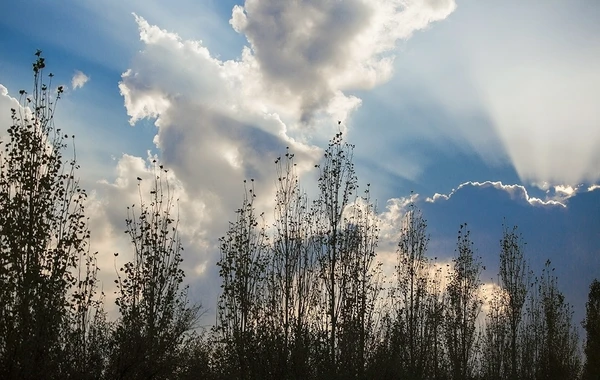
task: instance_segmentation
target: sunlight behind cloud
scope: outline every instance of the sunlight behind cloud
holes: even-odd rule
[[[487,19],[485,32],[478,35],[469,35],[467,45],[471,63],[471,69],[480,91],[483,103],[492,119],[498,134],[520,178],[525,182],[548,182],[552,184],[576,185],[580,182],[593,182],[600,179],[600,127],[600,117],[596,101],[600,96],[600,72],[596,63],[600,60],[599,39],[587,17],[578,13],[576,8],[563,3],[541,8],[532,4],[519,4],[509,4],[500,10],[501,14]],[[506,23],[510,19],[510,28]]]

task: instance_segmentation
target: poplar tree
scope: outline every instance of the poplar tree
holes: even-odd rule
[[[510,230],[505,226],[503,230],[503,236],[500,243],[501,247],[500,258],[500,273],[501,285],[507,296],[507,306],[506,310],[509,322],[509,336],[510,342],[509,351],[510,355],[509,366],[510,379],[514,380],[518,380],[519,376],[519,367],[518,358],[519,354],[518,337],[519,329],[522,318],[522,311],[530,285],[531,275],[526,261],[524,257],[524,248],[525,244],[516,226]]]
[[[446,341],[452,378],[456,380],[472,378],[474,374],[476,349],[476,321],[482,308],[482,301],[479,296],[481,265],[479,260],[474,255],[473,243],[470,238],[470,233],[464,224],[460,226],[457,244],[457,255],[453,260],[453,269],[447,289],[447,307],[445,311],[446,329]]]
[[[600,378],[600,282],[595,278],[590,285],[589,289],[588,300],[586,304],[586,316],[583,325],[586,332],[585,351],[585,361],[583,373],[583,380],[590,380]]]

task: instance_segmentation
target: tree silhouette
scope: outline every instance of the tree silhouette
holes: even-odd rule
[[[46,84],[44,74],[46,63],[38,49],[33,67],[34,77],[32,94],[20,91],[20,107],[11,110],[12,121],[0,160],[0,377],[7,379],[61,378],[92,370],[102,359],[96,358],[95,333],[91,328],[99,305],[95,299],[96,273],[95,254],[89,251],[89,232],[84,212],[86,193],[80,186],[76,176],[77,165],[75,155],[70,159],[63,158],[67,136],[54,126],[54,114],[58,100],[63,92],[62,85],[54,89],[50,79]]]
[[[126,221],[126,232],[130,237],[133,248],[133,260],[123,265],[118,271],[116,304],[120,313],[112,338],[110,360],[107,372],[109,378],[120,379],[141,379],[164,378],[177,371],[179,363],[178,359],[185,341],[185,333],[193,328],[199,315],[200,305],[190,305],[187,299],[187,288],[182,288],[184,273],[180,267],[182,260],[181,254],[183,250],[178,231],[178,219],[174,218],[175,211],[170,186],[163,176],[166,170],[158,168],[154,162],[152,185],[149,204],[145,202],[139,179],[138,186],[140,199],[139,212],[134,205],[128,208],[128,217]]]
[[[600,378],[600,282],[595,279],[590,285],[588,299],[586,306],[586,316],[583,325],[587,334],[585,345],[585,361],[583,373],[583,380],[590,380]]]
[[[524,243],[521,236],[518,232],[516,225],[511,231],[504,226],[503,237],[501,241],[500,264],[500,276],[502,287],[506,294],[507,298],[506,310],[509,323],[509,334],[510,344],[509,348],[510,356],[508,371],[512,380],[518,380],[519,376],[518,357],[518,336],[519,328],[522,317],[522,311],[528,290],[531,275],[524,257]]]
[[[435,259],[427,257],[429,238],[425,217],[414,202],[405,209],[399,224],[395,274],[387,280],[377,259],[381,218],[371,197],[371,186],[360,194],[353,159],[354,145],[348,143],[340,131],[329,142],[318,167],[317,196],[312,202],[302,189],[295,159],[289,148],[275,163],[276,181],[272,217],[256,209],[254,180],[245,181],[243,202],[220,242],[219,274],[222,282],[215,324],[208,334],[196,328],[201,306],[190,304],[184,283],[177,203],[163,167],[153,160],[151,181],[138,177],[139,204],[128,207],[124,226],[133,251],[130,261],[118,267],[115,252],[117,320],[110,320],[103,308],[103,294],[99,292],[97,257],[89,245],[90,233],[85,215],[86,192],[78,186],[76,156],[64,158],[67,136],[54,126],[55,108],[63,89],[44,82],[45,61],[38,50],[33,67],[34,83],[32,94],[21,91],[20,106],[12,111],[12,121],[0,158],[0,379],[389,379],[442,380],[457,379],[524,380],[579,379],[600,378],[600,282],[592,281],[586,308],[585,363],[581,372],[577,332],[572,323],[573,312],[560,289],[550,261],[533,283],[525,255],[525,244],[517,228],[503,228],[498,282],[483,308],[480,275],[482,267],[465,223],[460,226],[455,254],[448,276]],[[485,310],[485,323],[478,323],[481,309]]]
[[[475,365],[476,321],[481,310],[482,302],[478,295],[480,284],[479,276],[481,271],[481,264],[474,255],[473,244],[470,238],[470,232],[466,229],[466,225],[461,225],[458,235],[457,250],[457,256],[454,260],[454,269],[450,277],[447,289],[447,300],[448,306],[445,311],[446,329],[446,341],[452,378],[456,380],[472,378]]]

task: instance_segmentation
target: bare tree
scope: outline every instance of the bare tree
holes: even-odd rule
[[[447,358],[447,349],[445,339],[446,324],[445,321],[446,308],[447,308],[443,283],[443,268],[434,265],[431,269],[427,294],[426,309],[426,318],[425,322],[426,330],[426,342],[429,346],[430,355],[429,353],[430,360],[427,366],[427,377],[431,379],[446,379],[449,365]],[[438,258],[434,258],[434,261]]]
[[[542,313],[543,331],[542,348],[539,362],[537,366],[539,369],[538,378],[553,379],[579,378],[580,366],[580,359],[578,349],[579,340],[577,332],[572,322],[572,311],[570,306],[566,303],[563,295],[558,288],[557,279],[553,274],[554,270],[551,266],[551,261],[547,261],[541,277],[540,290]]]
[[[520,337],[521,353],[520,357],[521,363],[527,363],[527,365],[523,365],[520,372],[521,379],[526,380],[534,380],[538,378],[540,371],[539,364],[541,360],[544,342],[544,324],[543,307],[541,301],[541,290],[540,279],[536,277],[533,282],[530,288],[524,308],[523,322],[520,331]]]
[[[380,271],[375,262],[375,251],[378,240],[378,227],[375,206],[371,203],[368,185],[364,197],[356,199],[348,209],[344,218],[345,230],[343,236],[345,240],[344,248],[341,252],[340,268],[342,281],[340,285],[342,302],[340,314],[340,325],[339,344],[341,376],[345,378],[363,378],[365,370],[373,344],[374,331],[377,327],[378,313],[376,303],[381,291]]]
[[[272,252],[267,271],[269,300],[267,304],[272,320],[270,329],[282,335],[280,358],[276,366],[281,373],[280,377],[287,376],[291,378],[307,378],[311,372],[309,365],[309,357],[312,338],[311,330],[312,316],[316,307],[316,264],[314,240],[310,238],[312,218],[308,205],[307,195],[300,189],[294,156],[288,149],[284,156],[276,159],[276,172],[277,176]]]
[[[496,287],[487,300],[488,308],[486,315],[485,331],[483,335],[482,363],[481,368],[483,378],[491,380],[500,380],[505,379],[510,376],[509,365],[510,355],[506,354],[510,352],[510,317],[508,309],[508,302],[507,295],[504,290]]]

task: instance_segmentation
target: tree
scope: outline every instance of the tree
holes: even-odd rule
[[[552,379],[579,378],[580,370],[580,359],[578,349],[578,334],[572,322],[572,311],[558,287],[557,279],[553,274],[550,261],[547,261],[540,277],[533,285],[529,293],[524,322],[521,329],[522,359],[523,367],[520,372],[520,379]]]
[[[430,355],[430,360],[427,367],[427,378],[434,379],[448,379],[448,369],[450,366],[447,359],[447,349],[445,339],[445,317],[447,306],[446,302],[443,281],[443,268],[434,264],[430,267],[433,273],[430,273],[426,301],[426,319],[425,323],[426,329],[426,341],[429,346]]]
[[[316,233],[319,240],[320,249],[317,255],[319,262],[319,270],[324,296],[322,303],[324,307],[323,313],[327,318],[321,326],[323,333],[327,338],[328,358],[326,371],[332,376],[336,376],[338,369],[338,338],[340,313],[344,300],[344,280],[342,256],[350,251],[348,244],[351,240],[347,239],[349,232],[344,222],[344,211],[353,199],[356,191],[357,179],[352,161],[353,146],[344,141],[341,131],[330,141],[324,154],[323,161],[319,167],[320,171],[318,183],[320,192],[319,197],[315,203],[315,213]]]
[[[543,320],[543,341],[539,366],[540,377],[549,380],[553,379],[578,378],[580,371],[580,361],[578,349],[578,334],[572,322],[572,311],[558,287],[557,279],[552,273],[551,264],[548,259],[541,277],[540,292]]]
[[[399,302],[396,307],[396,322],[398,330],[396,334],[405,335],[405,352],[401,357],[401,367],[407,376],[412,379],[423,379],[427,371],[430,350],[425,323],[428,311],[426,302],[428,294],[427,289],[429,281],[429,268],[426,254],[429,238],[426,232],[427,224],[420,211],[412,202],[403,220],[397,252],[398,261],[397,268],[397,294],[399,298]]]
[[[313,338],[311,331],[311,321],[316,308],[316,273],[315,240],[310,238],[312,216],[309,209],[307,196],[300,188],[293,155],[287,147],[285,155],[276,160],[276,193],[274,211],[273,236],[270,259],[267,267],[268,295],[267,305],[270,319],[269,326],[272,336],[279,336],[281,341],[277,346],[281,347],[277,362],[273,365],[275,372],[280,374],[278,378],[308,378],[312,372],[309,363],[309,356]]]
[[[340,377],[345,378],[363,378],[374,346],[375,329],[377,328],[378,312],[376,308],[377,301],[381,291],[380,274],[380,266],[375,261],[376,250],[379,234],[378,224],[375,207],[371,202],[368,184],[364,197],[356,198],[352,205],[348,206],[344,220],[345,226],[343,236],[345,240],[344,248],[341,252],[340,266],[341,270],[341,282],[340,286],[342,303],[340,312],[339,353]]]
[[[504,227],[501,243],[500,262],[500,276],[502,287],[506,293],[507,297],[507,309],[509,324],[510,351],[509,372],[511,379],[516,380],[519,378],[518,357],[518,338],[519,326],[522,316],[522,310],[530,284],[530,273],[524,257],[524,243],[516,225],[511,231]]]
[[[600,282],[594,279],[590,285],[587,304],[586,302],[586,316],[583,325],[586,332],[585,351],[585,362],[583,372],[583,380],[590,380],[600,378]]]
[[[120,312],[120,316],[113,334],[108,377],[116,379],[141,379],[166,378],[177,372],[179,364],[178,358],[185,343],[185,333],[193,328],[199,316],[200,305],[190,305],[187,298],[187,288],[182,288],[184,273],[180,267],[182,260],[181,253],[183,249],[178,230],[178,220],[173,217],[175,204],[173,200],[169,183],[162,178],[166,171],[162,167],[158,168],[154,159],[153,177],[150,193],[150,204],[145,203],[140,179],[138,183],[140,201],[139,212],[134,205],[128,208],[128,217],[126,221],[126,232],[130,237],[133,248],[133,260],[128,262],[119,269],[117,283],[118,289],[116,303]]]
[[[97,333],[90,330],[95,318],[103,313],[92,313],[101,303],[94,301],[96,280],[95,254],[89,251],[89,232],[84,211],[86,195],[75,176],[78,167],[75,155],[67,160],[63,157],[67,136],[54,126],[54,118],[57,102],[63,92],[62,85],[53,90],[51,79],[45,83],[44,70],[47,63],[38,50],[33,67],[34,77],[32,94],[21,90],[20,107],[12,110],[12,125],[8,129],[9,139],[0,158],[0,376],[6,379],[29,379],[74,377],[83,372],[100,374],[101,358],[93,358],[97,353],[93,336]]]
[[[508,297],[506,292],[499,286],[494,288],[492,293],[487,300],[488,306],[485,329],[483,336],[482,369],[483,378],[491,380],[501,380],[510,376],[509,368],[510,346],[510,323],[508,307]]]
[[[476,321],[482,308],[482,302],[478,294],[481,283],[479,277],[481,270],[481,264],[474,255],[472,242],[470,238],[470,233],[466,228],[466,224],[461,226],[458,234],[457,251],[458,255],[454,260],[454,265],[447,289],[447,307],[445,311],[446,329],[446,342],[450,363],[452,379],[468,379],[473,376],[476,338]]]
[[[242,205],[236,212],[237,218],[235,222],[230,223],[226,236],[220,239],[221,257],[217,264],[222,281],[222,292],[218,300],[216,334],[222,349],[220,360],[224,362],[223,370],[227,377],[240,379],[259,378],[259,374],[264,370],[269,370],[258,362],[257,350],[259,327],[264,320],[264,313],[268,310],[264,309],[265,273],[267,262],[266,256],[268,243],[264,227],[259,224],[254,207],[255,191],[251,188],[246,190]]]

